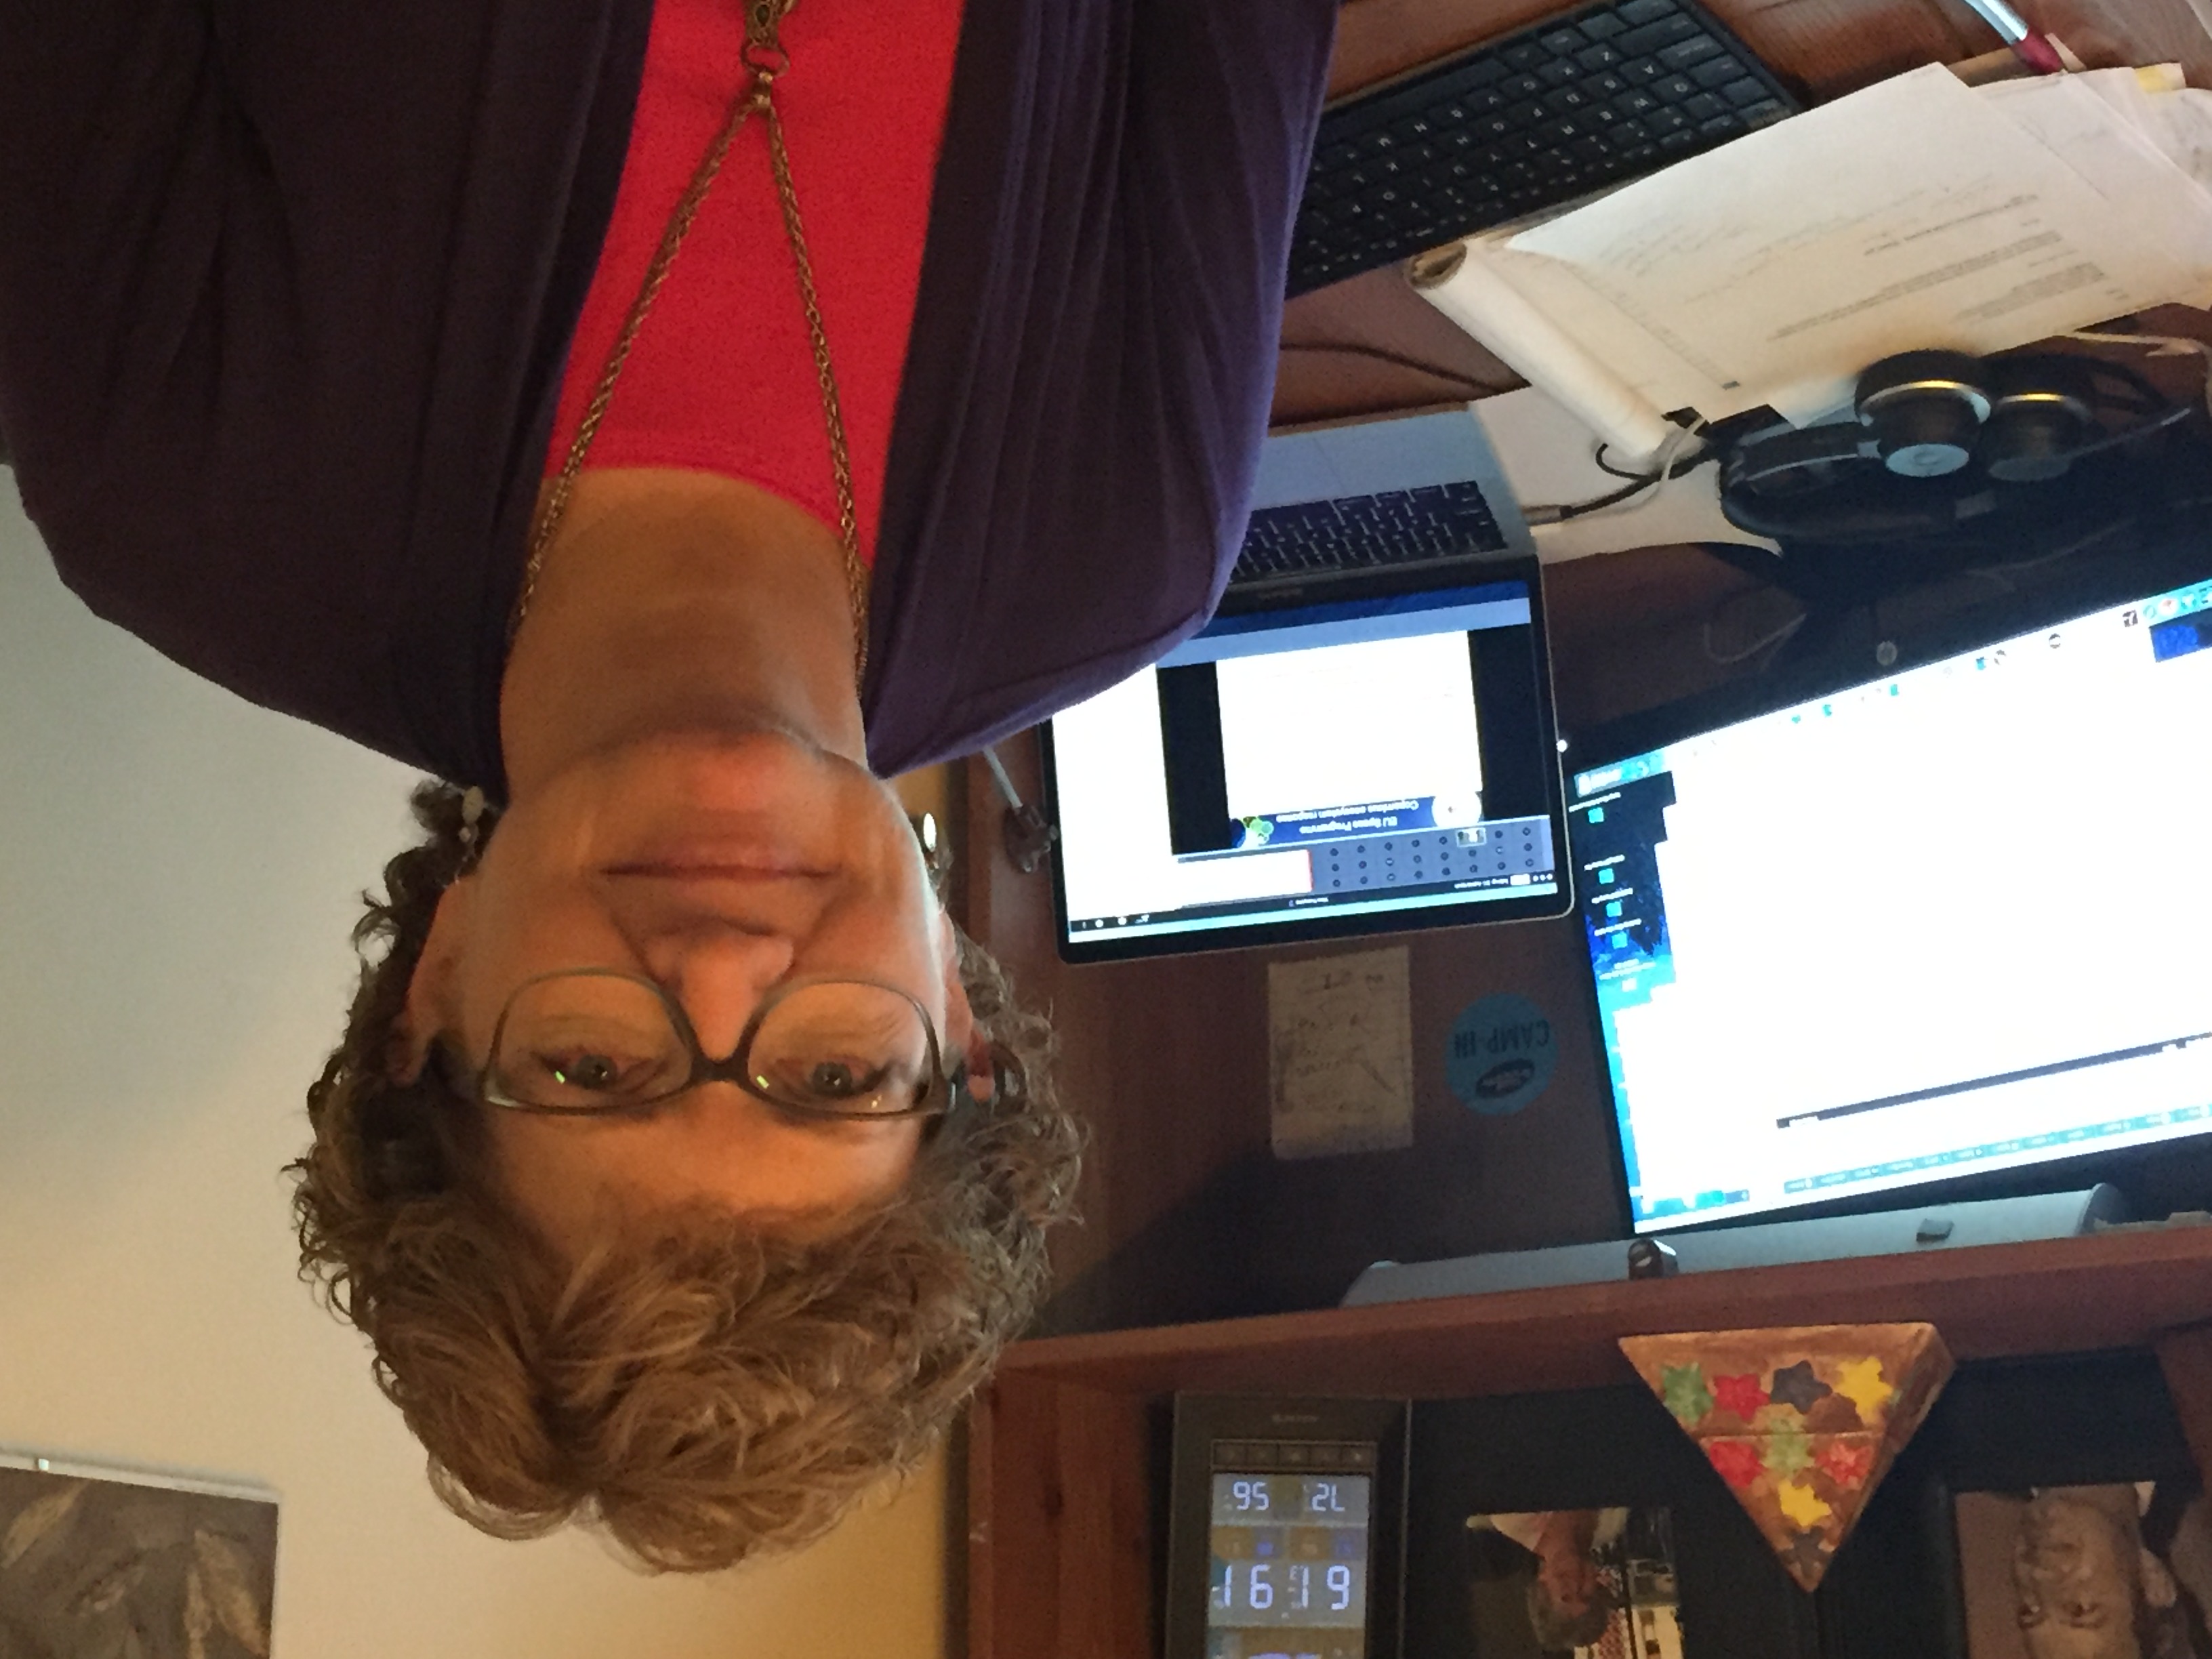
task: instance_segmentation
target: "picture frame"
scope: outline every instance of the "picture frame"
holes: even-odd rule
[[[1954,1589],[1949,1632],[1954,1659],[2212,1659],[2212,1513],[2154,1358],[2125,1352],[1978,1368],[1962,1409],[1943,1424],[1948,1553]]]
[[[278,1522],[276,1494],[255,1486],[69,1461],[60,1457],[0,1450],[0,1654],[135,1653],[149,1659],[268,1659],[271,1646]]]

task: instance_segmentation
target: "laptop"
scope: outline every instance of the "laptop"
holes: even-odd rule
[[[1472,410],[1461,405],[1382,420],[1340,423],[1272,435],[1263,453],[1252,527],[1216,619],[1155,665],[1054,718],[1043,740],[1047,808],[1060,832],[1054,852],[1058,949],[1065,960],[1085,962],[1561,915],[1573,904],[1537,562],[1527,526]]]
[[[1229,589],[1233,595],[1258,597],[1324,580],[1331,575],[1386,570],[1443,578],[1455,566],[1504,554],[1534,555],[1530,532],[1472,404],[1457,404],[1391,417],[1334,422],[1275,433],[1264,445],[1255,481],[1253,514]]]

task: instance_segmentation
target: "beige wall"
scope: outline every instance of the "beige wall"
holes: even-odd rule
[[[315,1309],[293,1274],[282,1165],[304,1137],[301,1092],[326,1049],[349,981],[352,897],[401,839],[406,772],[350,745],[206,687],[90,616],[60,587],[0,470],[0,1447],[239,1477],[275,1487],[283,1497],[276,1650],[291,1659],[744,1656],[745,1659],[932,1659],[942,1651],[942,1470],[803,1556],[702,1581],[642,1577],[580,1534],[519,1547],[482,1539],[434,1504],[404,1428],[372,1389],[360,1341]]]

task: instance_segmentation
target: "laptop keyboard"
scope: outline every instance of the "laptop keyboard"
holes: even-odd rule
[[[1231,579],[1232,584],[1421,562],[1468,554],[1504,551],[1508,544],[1477,484],[1464,483],[1255,510]]]
[[[1605,0],[1551,17],[1325,112],[1292,242],[1288,292],[1300,294],[1658,169],[1796,112],[1801,105],[1726,28],[1690,0]]]

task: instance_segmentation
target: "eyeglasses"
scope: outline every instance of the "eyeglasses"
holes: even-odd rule
[[[876,1119],[935,1116],[949,1111],[963,1079],[945,1067],[936,1033],[926,1012],[905,992],[866,981],[810,978],[778,986],[754,1013],[727,1061],[709,1060],[681,1006],[652,980],[613,969],[561,970],[526,981],[513,993],[495,1029],[489,1059],[477,1076],[476,1093],[486,1103],[516,1110],[568,1116],[637,1112],[708,1081],[728,1082],[781,1109],[823,1118]]]

